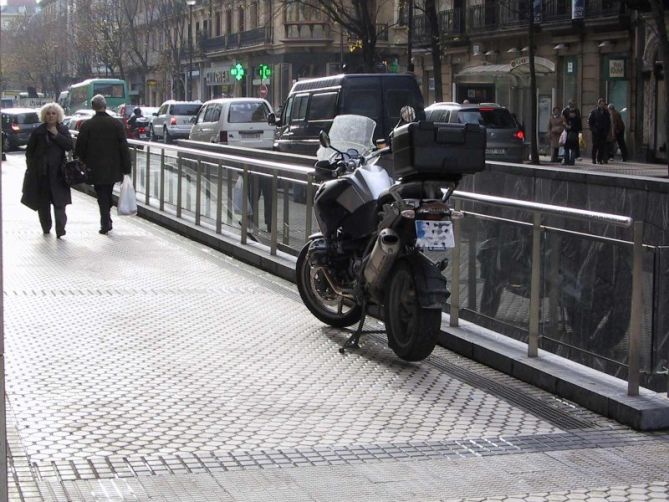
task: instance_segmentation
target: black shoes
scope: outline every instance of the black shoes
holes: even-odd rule
[[[100,228],[99,233],[104,235],[108,234],[108,232],[112,230],[112,225],[110,224],[106,225],[104,225]]]
[[[63,230],[59,231],[56,232],[56,235],[59,240],[62,236],[66,235],[66,232],[64,228]]]

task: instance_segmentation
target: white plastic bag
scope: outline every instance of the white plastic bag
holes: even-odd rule
[[[124,175],[124,177],[121,186],[117,207],[117,213],[119,216],[132,215],[136,215],[137,211],[136,196],[132,181],[129,175]]]
[[[233,188],[233,198],[232,202],[234,214],[239,214],[240,216],[242,212],[243,198],[243,176],[239,176]],[[249,199],[247,199],[248,203],[247,209],[250,217],[253,213],[252,207]]]
[[[564,129],[561,134],[559,138],[559,142],[558,142],[560,146],[564,146],[566,144],[567,140],[567,131],[568,130]]]

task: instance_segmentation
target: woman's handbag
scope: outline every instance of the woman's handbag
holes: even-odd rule
[[[65,182],[69,186],[73,186],[79,184],[88,182],[90,174],[90,169],[82,162],[78,159],[73,159],[63,163],[62,170]]]
[[[132,215],[136,215],[137,211],[136,196],[132,181],[129,175],[124,175],[117,204],[117,213],[119,216]]]

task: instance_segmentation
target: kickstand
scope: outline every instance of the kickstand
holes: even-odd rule
[[[361,308],[361,317],[357,328],[355,332],[350,336],[339,350],[341,354],[345,353],[346,349],[356,349],[360,348],[359,342],[360,338],[363,333],[362,329],[366,318],[366,313],[367,303],[364,299]]]

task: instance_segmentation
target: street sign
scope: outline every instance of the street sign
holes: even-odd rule
[[[267,85],[263,84],[260,86],[259,95],[262,98],[266,98],[268,94],[268,89]]]

